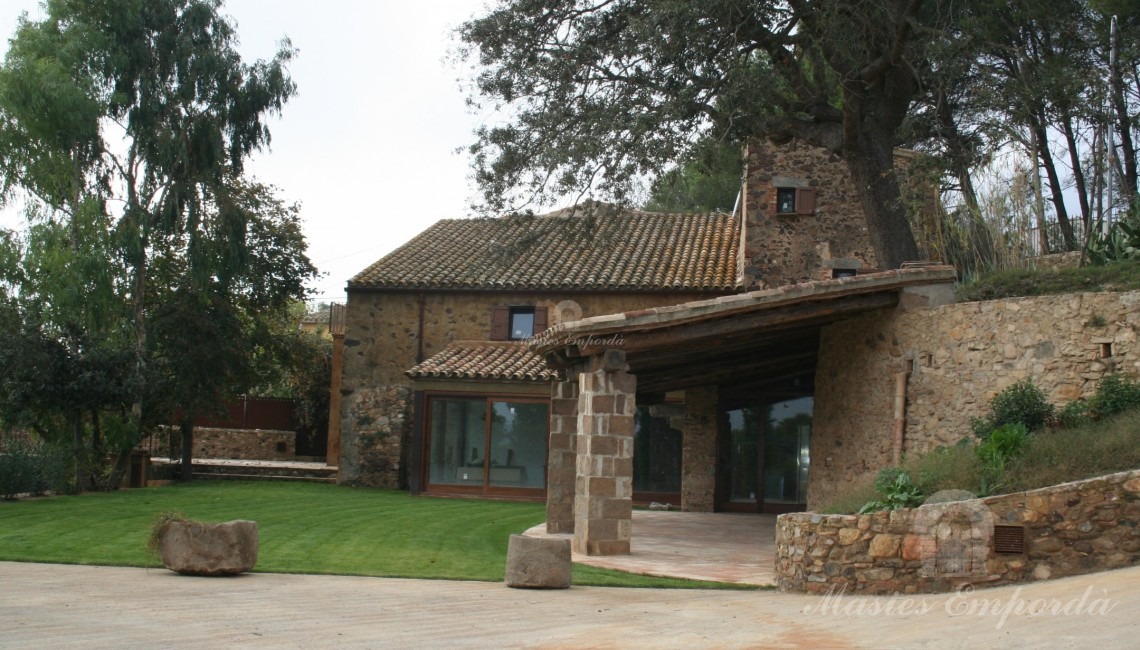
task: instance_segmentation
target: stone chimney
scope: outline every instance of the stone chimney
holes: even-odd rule
[[[863,213],[845,164],[838,155],[795,139],[779,144],[768,141],[754,141],[746,147],[744,180],[739,210],[744,220],[741,230],[741,262],[738,267],[746,291],[848,275],[876,265]]]

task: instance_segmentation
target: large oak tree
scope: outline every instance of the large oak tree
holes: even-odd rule
[[[498,110],[504,119],[479,128],[472,149],[475,179],[482,189],[486,206],[494,211],[590,188],[626,202],[638,181],[683,158],[701,137],[741,142],[755,137],[799,138],[842,155],[855,181],[880,265],[892,268],[919,257],[892,163],[898,130],[920,89],[929,54],[927,48],[952,15],[953,3],[936,0],[715,0],[501,0],[488,14],[465,23],[458,31],[463,47],[460,54],[476,65],[471,102],[483,111]]]

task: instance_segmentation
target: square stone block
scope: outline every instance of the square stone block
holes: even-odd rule
[[[512,534],[509,540],[505,577],[505,582],[508,587],[518,588],[563,589],[570,587],[572,573],[571,544],[570,539],[560,538],[543,538]]]

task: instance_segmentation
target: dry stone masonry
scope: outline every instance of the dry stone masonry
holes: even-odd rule
[[[842,588],[847,593],[877,594],[947,592],[964,584],[991,586],[1082,574],[1140,564],[1140,469],[1028,492],[860,515],[785,514],[778,517],[776,533],[776,578],[781,590],[821,593]]]
[[[984,416],[994,395],[1019,380],[1030,378],[1057,405],[1093,394],[1101,377],[1113,370],[1136,376],[1140,359],[1136,339],[1140,324],[1140,291],[1057,295],[955,304],[928,309],[876,311],[826,327],[821,334],[812,443],[812,476],[808,496],[808,509],[822,509],[853,482],[891,463],[896,373],[907,372],[904,454],[923,454],[941,446],[952,445],[970,434],[970,419]]]

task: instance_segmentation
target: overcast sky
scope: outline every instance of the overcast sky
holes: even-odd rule
[[[314,284],[315,300],[344,302],[344,285],[352,275],[439,219],[471,216],[468,207],[476,192],[468,180],[468,160],[455,150],[468,143],[478,119],[467,112],[458,79],[466,73],[445,60],[453,45],[450,30],[484,9],[480,0],[432,0],[424,2],[333,0],[227,0],[223,10],[237,21],[243,57],[248,61],[272,56],[281,37],[288,36],[300,52],[290,69],[299,93],[271,123],[272,149],[257,156],[249,169],[262,181],[279,186],[286,200],[301,202],[310,257],[325,275]],[[26,10],[33,19],[42,15],[37,0],[0,0],[0,49],[6,50],[20,13]],[[16,217],[9,213],[2,221],[10,226]]]

